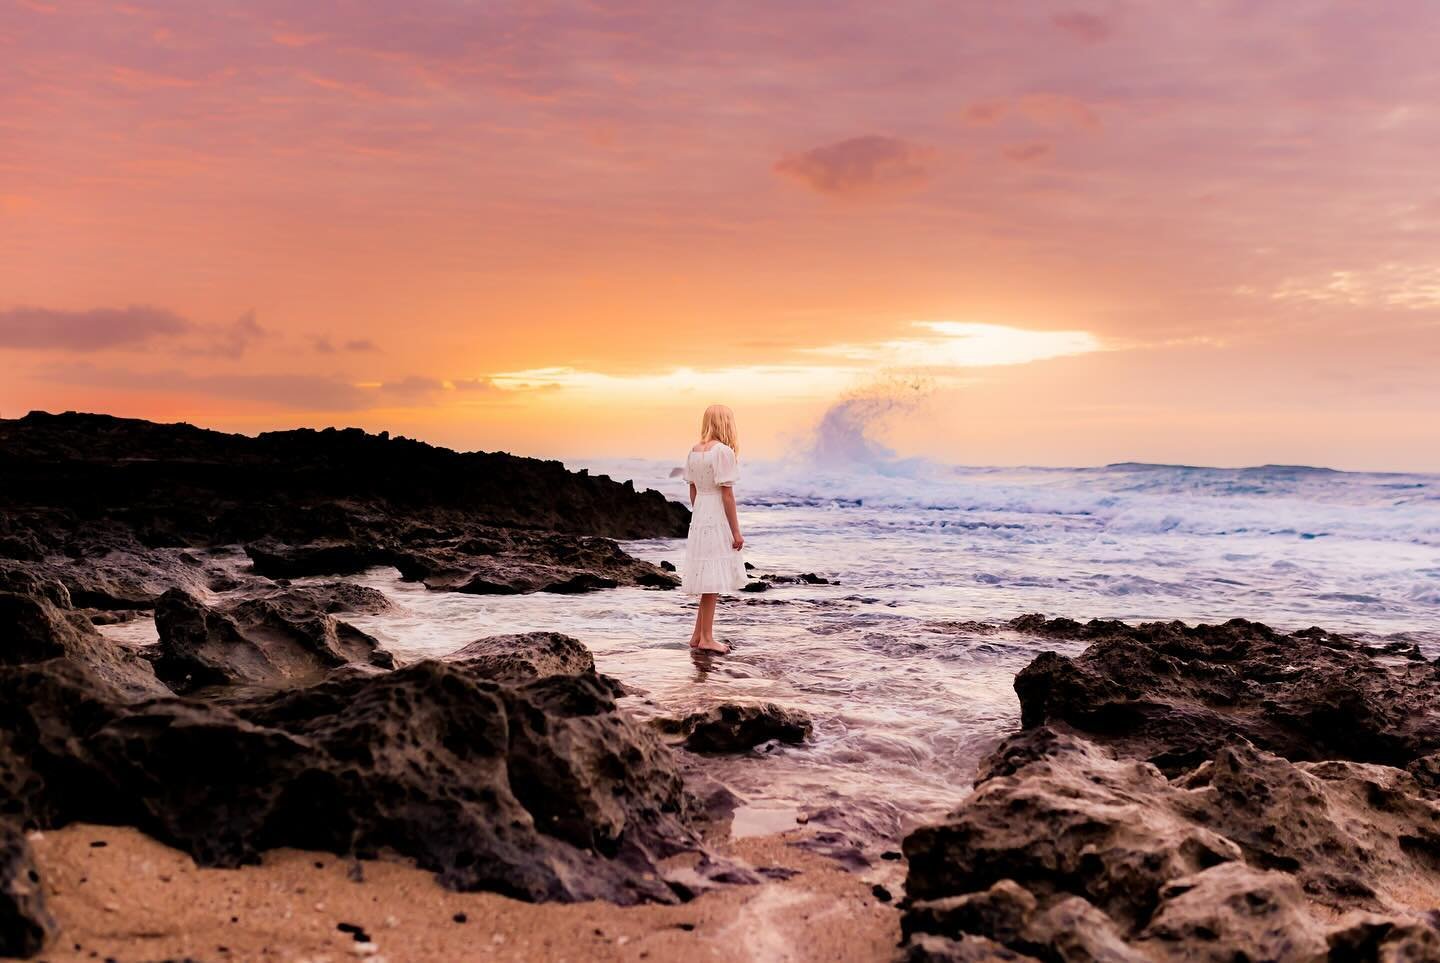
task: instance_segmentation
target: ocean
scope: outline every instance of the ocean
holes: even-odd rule
[[[544,629],[571,633],[594,651],[599,667],[636,691],[626,702],[641,715],[672,715],[721,700],[771,701],[807,712],[816,724],[812,743],[708,760],[704,768],[743,796],[736,833],[772,832],[806,821],[875,845],[891,845],[913,825],[941,814],[964,797],[978,759],[1019,722],[1012,676],[1042,650],[1078,651],[1079,646],[1028,637],[1003,624],[1024,612],[1085,619],[1220,621],[1242,616],[1286,631],[1316,625],[1373,639],[1407,638],[1440,653],[1440,476],[1349,473],[1289,466],[1225,469],[1130,464],[1078,469],[961,467],[878,455],[839,469],[811,456],[796,462],[746,462],[737,492],[753,575],[815,573],[834,584],[784,584],[722,600],[716,634],[735,647],[728,657],[696,662],[687,651],[694,602],[674,592],[626,588],[583,595],[476,596],[430,592],[382,568],[358,578],[401,604],[395,613],[351,618],[404,659],[443,654],[484,635]],[[575,465],[685,499],[675,462],[630,459]],[[638,558],[681,563],[682,539],[625,543]]]

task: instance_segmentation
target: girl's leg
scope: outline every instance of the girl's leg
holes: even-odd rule
[[[703,595],[701,601],[697,606],[695,624],[689,642],[690,648],[695,648],[699,646],[703,640],[704,636],[703,627],[703,618],[704,606]]]
[[[701,633],[701,640],[697,648],[703,650],[723,653],[728,651],[728,646],[715,641],[713,631],[714,619],[718,598],[716,593],[702,595],[699,608],[698,621]]]

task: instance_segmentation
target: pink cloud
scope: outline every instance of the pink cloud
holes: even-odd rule
[[[195,328],[191,322],[166,309],[143,305],[134,305],[124,308],[101,308],[73,311],[24,306],[0,312],[0,348],[49,349],[79,352],[93,352],[119,347],[139,346],[158,339],[186,334]]]
[[[1108,38],[1112,32],[1112,25],[1103,17],[1083,11],[1071,11],[1051,16],[1051,23],[1067,34],[1079,40],[1089,43],[1097,43]]]
[[[774,167],[776,172],[823,194],[846,197],[912,189],[922,186],[929,178],[926,162],[929,152],[925,149],[897,138],[877,135],[867,135],[852,138],[784,157]]]
[[[1025,162],[1037,160],[1050,156],[1053,152],[1051,145],[1044,143],[1027,143],[1011,145],[1004,148],[1002,152],[1006,158],[1014,161]]]

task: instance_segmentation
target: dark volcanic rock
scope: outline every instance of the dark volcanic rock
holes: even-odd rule
[[[803,743],[812,732],[812,723],[804,713],[771,703],[753,704],[725,703],[678,719],[659,719],[654,723],[662,732],[683,737],[683,747],[695,752],[716,753],[743,752],[772,740],[795,744]]]
[[[378,590],[348,582],[336,581],[303,586],[292,586],[265,596],[275,602],[290,606],[306,608],[331,614],[377,614],[393,610],[395,606],[385,594]]]
[[[76,536],[65,555],[54,555],[40,562],[25,565],[24,569],[38,577],[64,585],[74,606],[101,611],[151,610],[158,596],[173,586],[201,592],[217,574],[191,553],[178,549],[155,549],[144,547],[129,536],[109,538],[105,532],[87,531]]]
[[[1150,763],[1124,759],[1084,739],[1040,727],[1009,738],[982,767],[974,793],[942,823],[918,830],[904,841],[909,871],[904,932],[960,941],[982,937],[1041,959],[1186,960],[1325,960],[1332,947],[1356,939],[1350,916],[1335,925],[1338,912],[1371,914],[1380,934],[1366,955],[1329,958],[1378,959],[1383,942],[1440,938],[1424,913],[1440,888],[1440,806],[1406,773],[1389,767],[1351,762],[1293,763],[1240,741],[1223,747],[1214,759],[1173,783]]]
[[[366,857],[387,850],[411,857],[454,889],[487,889],[528,900],[672,901],[676,894],[663,880],[658,859],[699,847],[700,804],[685,792],[671,753],[649,730],[617,711],[606,686],[592,674],[551,676],[515,686],[484,679],[462,664],[423,662],[381,676],[344,675],[308,688],[232,695],[224,705],[170,697],[124,706],[115,693],[78,664],[60,661],[0,670],[0,808],[46,827],[74,821],[129,823],[210,865],[233,866],[252,861],[266,848],[297,847]]]
[[[569,636],[552,632],[534,632],[522,634],[489,637],[477,640],[444,657],[444,661],[461,664],[481,677],[499,681],[518,682],[554,675],[572,675],[595,671],[593,656],[583,644]]]
[[[131,696],[152,695],[167,692],[148,662],[134,649],[111,641],[99,635],[85,616],[63,604],[68,597],[63,586],[13,572],[4,579],[6,585],[26,592],[0,591],[0,665],[25,665],[63,657],[90,666],[99,677]]]
[[[760,576],[760,581],[772,584],[795,584],[826,585],[833,584],[830,580],[814,573],[808,572],[794,575],[784,574],[765,574]]]
[[[301,545],[288,545],[269,538],[245,545],[245,551],[250,558],[255,572],[270,578],[299,578],[309,576],[355,574],[387,562],[390,556],[386,551],[363,541],[341,541],[319,542]]]
[[[903,945],[896,963],[1041,963],[1036,958],[1016,952],[996,942],[980,937],[965,935],[956,940],[952,940],[927,934],[916,934]]]
[[[0,420],[0,506],[11,508],[9,536],[34,535],[46,546],[100,520],[134,534],[145,546],[249,543],[268,536],[293,545],[332,539],[343,541],[381,532],[397,538],[406,527],[427,525],[442,533],[473,525],[550,530],[625,539],[684,535],[689,511],[654,491],[636,492],[632,484],[565,470],[563,464],[497,453],[459,453],[408,439],[337,429],[270,432],[251,438],[176,424],[168,425],[91,414],[34,412],[18,420]],[[55,527],[36,527],[37,516],[45,516]]]
[[[0,420],[0,531],[7,554],[64,582],[78,606],[102,610],[150,608],[167,589],[231,591],[246,585],[184,550],[245,544],[257,576],[273,578],[350,574],[387,564],[438,589],[581,592],[620,584],[672,588],[674,578],[623,553],[613,538],[679,536],[687,529],[689,511],[659,494],[545,462],[502,454],[462,453],[353,429],[267,433],[256,438],[94,415],[34,413],[16,421]]]
[[[41,877],[26,839],[16,826],[6,820],[0,820],[0,956],[24,958],[38,954],[58,929],[57,923],[47,910]]]
[[[1151,623],[1133,627],[1119,622],[1080,623],[1027,616],[1012,623],[1020,632],[1095,641],[1075,659],[1046,652],[1019,673],[1014,683],[1021,702],[1023,725],[1064,724],[1116,747],[1122,754],[1146,758],[1172,773],[1200,764],[1235,735],[1292,760],[1347,759],[1401,766],[1440,748],[1440,689],[1432,666],[1398,655],[1389,655],[1314,628],[1284,636],[1258,623],[1236,620],[1217,626]]]
[[[153,655],[156,674],[178,691],[213,685],[234,684],[290,685],[318,681],[332,669],[354,662],[392,669],[395,660],[373,637],[323,611],[324,595],[294,591],[213,608],[179,589],[163,594],[155,608],[159,642]]]
[[[646,562],[631,557],[610,539],[543,532],[487,529],[482,552],[476,553],[473,538],[455,538],[397,550],[388,558],[406,580],[423,582],[428,588],[474,594],[516,594],[539,592],[569,594],[627,585],[661,588],[676,588],[679,579]]]

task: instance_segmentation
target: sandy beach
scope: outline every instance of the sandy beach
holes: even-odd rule
[[[757,867],[781,866],[798,872],[789,880],[719,889],[683,905],[622,908],[605,903],[530,904],[487,893],[455,893],[438,886],[432,874],[395,860],[349,862],[330,854],[281,849],[267,854],[260,865],[233,870],[198,868],[191,858],[130,828],[79,824],[31,837],[60,935],[40,958],[49,961],[262,960],[292,963],[368,959],[374,961],[627,961],[640,960],[747,961],[868,961],[890,959],[899,937],[898,913],[872,892],[873,881],[792,845],[804,832],[734,841],[730,854]]]

